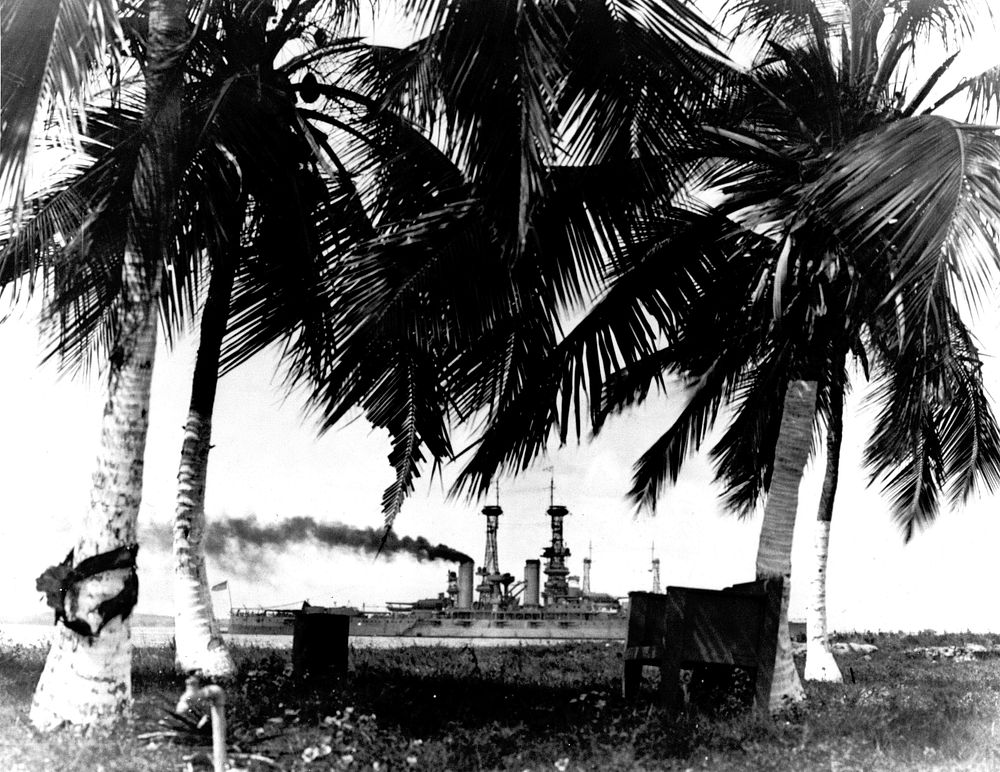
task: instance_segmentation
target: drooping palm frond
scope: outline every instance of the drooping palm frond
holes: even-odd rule
[[[0,8],[0,29],[4,42],[2,53],[2,107],[0,111],[0,192],[4,201],[18,208],[22,203],[36,131],[48,116],[55,118],[68,127],[70,136],[78,130],[87,85],[96,66],[107,64],[114,79],[114,46],[120,35],[116,3],[106,0],[4,0]]]
[[[1000,142],[990,132],[936,117],[927,116],[901,120],[880,133],[865,135],[849,149],[835,156],[816,182],[804,192],[798,221],[816,224],[834,238],[860,254],[892,262],[897,268],[896,286],[888,290],[890,298],[899,294],[911,310],[907,315],[914,323],[908,334],[921,337],[934,323],[932,296],[941,281],[951,280],[963,289],[969,301],[976,304],[1000,262],[994,231],[1000,219],[1000,181],[990,172],[1000,166]]]
[[[788,382],[788,361],[790,352],[787,348],[769,351],[755,367],[747,368],[731,395],[732,416],[726,430],[710,451],[716,470],[716,478],[724,486],[726,508],[743,518],[752,514],[768,488],[773,468],[775,450],[782,416],[780,397],[783,401]]]
[[[254,200],[247,226],[247,246],[240,261],[231,307],[231,318],[222,358],[223,373],[233,369],[274,344],[284,345],[283,358],[289,384],[326,384],[335,354],[337,308],[336,299],[329,296],[331,277],[336,261],[347,251],[352,240],[364,238],[371,226],[358,218],[353,207],[353,191],[341,189],[333,183],[317,184],[306,175],[293,175],[282,178],[268,177],[269,195]]]
[[[977,349],[968,331],[957,320],[953,327],[953,346],[943,348],[944,361],[942,366],[950,371],[946,378],[951,384],[951,399],[942,412],[942,454],[946,477],[951,481],[948,491],[949,502],[954,508],[966,502],[971,494],[981,485],[990,493],[1000,488],[1000,432],[982,377],[982,363]]]
[[[451,448],[446,420],[451,408],[444,387],[453,353],[469,346],[474,334],[487,335],[491,319],[501,318],[494,286],[504,287],[505,272],[489,273],[473,259],[479,244],[489,244],[482,231],[482,216],[471,202],[457,202],[442,211],[428,212],[405,227],[399,225],[380,234],[354,258],[346,258],[337,270],[334,331],[338,346],[336,360],[323,385],[317,384],[309,403],[319,415],[321,430],[330,428],[358,407],[376,427],[388,429],[394,445],[391,459],[397,478],[383,496],[386,524],[390,526],[423,461],[425,448],[434,459],[451,458]],[[500,268],[499,260],[485,263]]]
[[[93,359],[91,355],[108,345],[112,332],[108,325],[116,316],[113,299],[121,287],[121,269],[132,177],[143,134],[141,91],[132,83],[124,83],[113,102],[104,101],[87,109],[87,133],[80,141],[92,153],[77,166],[63,169],[59,181],[28,198],[29,208],[18,223],[16,213],[7,212],[7,236],[0,246],[0,280],[4,286],[25,276],[30,284],[39,274],[44,281],[47,325],[54,339],[63,339],[67,345],[60,356],[61,365],[71,370],[87,370]],[[59,346],[55,344],[49,356],[56,354]]]
[[[732,373],[719,366],[710,370],[690,388],[691,393],[685,406],[673,423],[638,459],[633,466],[632,486],[627,495],[636,507],[654,511],[660,496],[667,484],[676,483],[682,467],[690,455],[699,450],[718,418],[720,410],[733,393]]]
[[[526,468],[539,452],[544,450],[554,428],[563,442],[574,426],[579,436],[584,411],[598,408],[603,380],[610,374],[638,359],[642,353],[655,349],[657,333],[652,316],[659,303],[656,290],[650,283],[652,269],[648,266],[622,278],[560,342],[532,352],[523,361],[527,369],[517,374],[519,380],[500,403],[479,441],[473,458],[462,471],[456,483],[455,491],[486,492],[495,474],[511,469]],[[584,405],[588,394],[591,406]]]
[[[876,419],[875,430],[865,450],[864,464],[870,471],[871,479],[883,479],[882,490],[888,497],[893,514],[903,529],[905,538],[909,539],[916,524],[929,522],[935,517],[944,473],[940,439],[932,416],[933,406],[928,400],[926,379],[914,382],[908,372],[904,376],[889,363],[881,370],[876,368],[872,400],[883,406]]]
[[[485,491],[496,472],[526,467],[546,447],[554,429],[560,441],[565,443],[572,431],[580,438],[585,416],[592,427],[599,428],[613,404],[601,402],[606,382],[651,356],[663,343],[661,336],[671,337],[675,326],[672,314],[694,302],[724,258],[705,234],[711,232],[718,239],[727,226],[723,220],[677,210],[642,224],[634,256],[620,266],[607,291],[558,343],[535,352],[510,398],[499,406],[483,432],[474,456],[458,477],[455,490]],[[652,368],[642,371],[652,379],[661,374]]]
[[[418,211],[411,225],[394,224],[390,215],[376,215],[384,229],[367,260],[350,271],[360,312],[341,342],[376,340],[405,322],[407,301],[419,292],[428,307],[439,307],[447,338],[429,331],[425,343],[456,358],[444,361],[444,380],[457,416],[514,410],[525,401],[520,393],[553,343],[563,316],[601,292],[607,272],[621,260],[624,237],[637,228],[636,213],[669,199],[679,186],[678,160],[665,155],[679,146],[676,136],[689,116],[685,110],[705,96],[710,60],[719,66],[707,28],[689,9],[673,4],[595,2],[582,4],[492,4],[488,10],[464,2],[424,6],[428,37],[400,53],[374,48],[361,63],[388,73],[388,86],[371,90],[373,100],[401,112],[426,132],[461,170],[463,182],[444,186],[439,209]],[[596,383],[622,353],[610,336],[589,349],[586,373]],[[564,431],[584,410],[582,400],[563,403],[556,413]],[[639,314],[625,337],[652,339],[650,323]],[[462,265],[455,260],[472,251],[480,253],[477,263]],[[607,38],[598,59],[588,43]],[[350,402],[348,398],[326,416],[340,417]],[[609,141],[600,135],[614,123],[617,136]],[[475,342],[474,357],[455,344]],[[437,306],[441,286],[452,296]],[[617,112],[600,106],[615,99]]]
[[[44,268],[51,275],[46,312],[51,342],[48,356],[58,358],[61,368],[72,373],[86,373],[96,364],[106,362],[114,341],[114,331],[121,312],[122,273],[126,235],[124,229],[142,132],[134,132],[139,122],[124,127],[125,139],[102,155],[91,168],[67,189],[71,195],[82,195],[89,189],[101,196],[90,203],[86,216],[63,231],[67,244],[53,251]],[[174,233],[176,259],[161,264],[160,318],[168,343],[173,343],[179,334],[195,319],[198,302],[203,250],[221,253],[230,235],[223,231],[223,223],[233,220],[232,209],[240,199],[238,172],[232,165],[231,157],[214,149],[196,154],[196,159],[188,164],[179,192]]]
[[[816,365],[816,322],[809,320],[809,305],[801,293],[789,306],[782,323],[774,323],[764,288],[776,268],[778,248],[773,242],[735,228],[729,236],[718,230],[705,235],[726,249],[727,262],[719,264],[686,310],[674,309],[680,322],[672,343],[660,359],[666,363],[672,354],[671,368],[692,378],[690,402],[667,431],[635,464],[631,497],[638,506],[653,509],[665,484],[675,482],[688,455],[700,448],[712,427],[717,423],[722,405],[730,406],[727,430],[710,450],[718,478],[727,492],[727,507],[743,515],[751,513],[766,489],[770,476],[774,447],[781,418],[781,401],[773,396],[782,393],[788,380],[820,369]]]
[[[872,483],[879,482],[891,499],[893,515],[908,540],[918,527],[927,526],[939,512],[938,492],[946,488],[951,506],[959,505],[980,483],[991,491],[998,482],[998,428],[981,376],[982,363],[976,345],[954,306],[947,300],[942,289],[937,303],[944,320],[944,337],[929,341],[927,347],[906,349],[882,360],[875,373],[876,387],[870,399],[879,409],[876,427],[865,449],[865,463]]]

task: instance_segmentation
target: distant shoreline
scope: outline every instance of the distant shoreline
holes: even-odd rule
[[[132,622],[134,626],[149,627],[171,627],[175,624],[173,616],[167,615],[141,613],[132,615]],[[54,621],[53,615],[49,613],[42,613],[16,618],[0,619],[0,626],[5,624],[20,625],[52,625]]]

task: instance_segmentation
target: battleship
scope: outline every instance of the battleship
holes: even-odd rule
[[[543,550],[544,570],[540,559],[527,559],[522,580],[499,569],[497,537],[502,510],[499,504],[485,506],[482,511],[486,521],[486,545],[483,565],[477,571],[472,560],[460,561],[456,571],[447,571],[447,589],[434,598],[386,603],[386,611],[372,612],[350,607],[332,607],[326,612],[350,616],[350,635],[356,637],[400,637],[568,640],[625,640],[628,612],[621,600],[613,595],[590,591],[591,556],[583,559],[583,577],[571,576],[567,561],[571,554],[563,537],[563,520],[569,513],[565,506],[551,503],[546,513],[551,522],[551,543]],[[297,610],[285,608],[231,608],[229,632],[233,634],[293,634]],[[658,561],[654,561],[654,583],[656,571]]]

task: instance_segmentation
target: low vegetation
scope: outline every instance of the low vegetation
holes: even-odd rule
[[[541,647],[353,649],[349,676],[335,681],[302,683],[293,677],[289,652],[262,648],[236,649],[239,675],[228,691],[229,743],[234,768],[252,770],[632,770],[1000,770],[1000,660],[987,636],[938,636],[927,633],[914,636],[864,635],[840,636],[838,640],[873,643],[880,648],[873,655],[856,652],[838,656],[848,682],[842,685],[807,683],[808,704],[771,720],[743,710],[747,679],[692,678],[688,713],[670,720],[655,705],[655,671],[650,672],[649,687],[637,703],[625,703],[619,694],[620,646],[598,643]],[[172,653],[168,648],[140,649],[136,654],[134,673],[135,713],[133,724],[110,735],[36,735],[26,721],[27,708],[46,653],[41,647],[5,646],[0,652],[0,753],[5,772],[42,770],[144,772],[209,768],[210,727],[172,713],[183,684],[172,672]],[[974,657],[954,658],[913,654],[915,647],[956,646],[978,644]]]

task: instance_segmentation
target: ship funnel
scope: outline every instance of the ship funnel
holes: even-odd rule
[[[538,607],[540,604],[540,560],[533,559],[526,561],[524,574],[525,588],[523,598],[523,605],[526,607]]]
[[[459,563],[458,580],[458,589],[457,608],[464,609],[472,609],[474,569],[474,564],[472,560]]]

